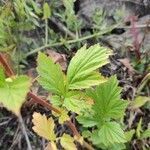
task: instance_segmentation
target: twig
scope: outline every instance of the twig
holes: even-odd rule
[[[19,115],[21,116],[18,116],[19,121],[21,126],[21,128],[26,140],[28,148],[28,150],[32,150],[31,144],[28,136],[26,130],[23,120],[21,114]]]
[[[81,42],[95,37],[98,36],[100,36],[107,33],[112,31],[114,28],[118,27],[118,23],[117,25],[115,25],[110,28],[106,30],[104,30],[94,34],[82,37],[77,39],[71,40],[69,40],[65,42],[58,42],[50,44],[45,45],[30,51],[30,52],[25,55],[25,57],[27,57],[40,51],[46,48],[50,47],[61,46],[67,44],[72,44],[77,42]]]
[[[54,24],[56,24],[60,31],[61,31],[70,36],[71,38],[76,39],[76,35],[72,32],[63,24],[61,22],[57,20],[53,17],[50,19]]]

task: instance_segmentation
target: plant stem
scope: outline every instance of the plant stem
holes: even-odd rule
[[[31,99],[32,98],[33,101],[40,104],[45,107],[46,107],[51,110],[52,110],[57,113],[60,114],[62,113],[58,110],[58,109],[54,107],[49,103],[48,103],[44,100],[35,95],[31,92],[29,92],[28,95]]]
[[[65,34],[69,35],[71,38],[76,39],[76,35],[72,32],[63,24],[58,20],[53,17],[50,19],[54,24],[56,24],[60,31],[61,31]]]
[[[102,31],[99,32],[94,34],[82,37],[77,39],[71,40],[69,40],[65,42],[58,42],[50,44],[45,45],[30,51],[30,52],[25,55],[25,57],[27,57],[40,51],[46,48],[50,47],[61,46],[65,44],[72,44],[77,42],[81,42],[85,40],[87,40],[93,38],[97,36],[100,36],[107,33],[112,31],[112,30],[118,26],[118,25],[119,24],[115,25],[106,30]]]
[[[79,139],[79,144],[80,142],[80,140],[81,136],[77,130],[74,124],[70,121],[70,120],[66,122],[69,127],[72,131],[75,136]],[[83,140],[83,146],[90,150],[94,150],[91,145],[87,143],[87,142]]]
[[[26,140],[28,148],[28,150],[32,150],[31,144],[28,136],[26,130],[24,122],[22,118],[21,113],[19,117],[18,115],[19,122],[21,126],[21,128]]]
[[[5,72],[8,77],[13,76],[14,76],[14,73],[12,69],[8,63],[7,62],[7,61],[2,53],[0,53],[0,62],[4,68],[5,70]]]
[[[45,45],[49,44],[48,43],[48,19],[45,19]]]
[[[137,92],[136,92],[138,96],[146,84],[150,79],[150,73],[148,73],[143,79],[139,85],[137,89]]]

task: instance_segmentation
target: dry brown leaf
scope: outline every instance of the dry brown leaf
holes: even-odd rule
[[[51,57],[54,62],[60,64],[62,70],[65,71],[66,71],[67,67],[67,62],[66,55],[65,54],[61,54],[56,52],[52,50],[47,50],[47,54]]]
[[[123,58],[125,59],[117,59],[128,69],[129,73],[130,74],[134,74],[135,71],[131,64],[129,59],[127,58]]]

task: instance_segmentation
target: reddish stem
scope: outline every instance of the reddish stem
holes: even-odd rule
[[[76,135],[79,139],[81,137],[75,126],[71,121],[71,120],[67,121],[66,122],[68,126],[69,126],[72,131],[75,137]]]
[[[139,32],[136,27],[135,22],[137,18],[137,16],[131,16],[130,19],[132,27],[131,30],[132,35],[134,39],[133,44],[135,49],[135,53],[139,61],[141,57],[140,49],[141,45],[141,43],[139,41],[139,37],[138,39],[139,35]]]
[[[60,114],[62,113],[58,110],[58,109],[54,107],[49,103],[48,103],[44,100],[35,95],[31,92],[29,92],[28,95],[31,99],[32,98],[33,101],[40,104],[45,107],[46,107],[51,110],[52,110],[57,113]]]
[[[8,77],[13,76],[15,75],[9,64],[8,64],[6,59],[5,59],[3,54],[1,52],[0,54],[0,62],[4,68],[5,70],[5,72]]]

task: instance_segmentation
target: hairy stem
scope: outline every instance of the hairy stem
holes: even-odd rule
[[[71,40],[69,40],[65,42],[58,42],[50,44],[45,45],[30,51],[30,52],[25,55],[25,57],[27,57],[40,51],[46,48],[50,47],[61,46],[65,44],[72,44],[77,42],[81,42],[85,40],[87,40],[93,38],[97,36],[100,36],[107,33],[112,31],[112,30],[118,26],[118,25],[119,24],[115,25],[106,30],[104,30],[94,34],[82,37],[77,39]]]

